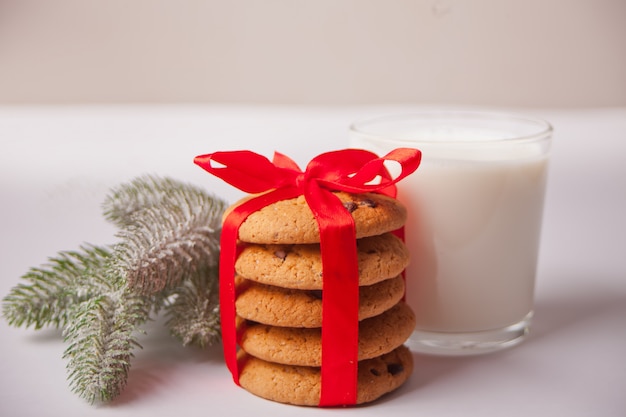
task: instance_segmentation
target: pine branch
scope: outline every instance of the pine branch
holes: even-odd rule
[[[214,204],[222,205],[221,210],[225,208],[224,203],[206,193],[202,188],[172,179],[146,175],[134,179],[111,190],[105,199],[102,205],[105,218],[120,228],[134,223],[136,213],[154,207],[158,207],[164,202],[181,202],[193,211],[203,211],[202,204],[209,200],[215,200]],[[212,222],[212,226],[219,226],[219,218],[217,223]]]
[[[129,287],[143,294],[151,294],[176,285],[185,277],[195,274],[199,266],[217,264],[219,248],[219,234],[221,230],[221,216],[226,206],[225,202],[209,195],[196,187],[173,181],[148,177],[119,188],[105,204],[105,214],[122,227],[117,236],[121,242],[114,247],[114,267],[117,273],[126,277]],[[123,205],[118,202],[118,198],[128,198],[130,210],[123,210]]]
[[[150,303],[147,299],[133,295],[122,289],[86,300],[77,307],[72,315],[64,332],[65,340],[69,345],[63,356],[67,360],[68,377],[72,391],[90,402],[107,402],[119,395],[126,386],[133,347],[141,347],[134,337],[139,325],[149,319]]]
[[[107,197],[103,206],[107,218],[120,227],[118,243],[111,248],[88,246],[72,252],[61,252],[46,265],[32,269],[22,277],[29,283],[16,286],[3,300],[3,315],[11,325],[40,328],[46,325],[64,327],[64,336],[68,346],[64,354],[67,360],[68,377],[72,391],[91,402],[106,402],[116,397],[125,388],[133,348],[139,346],[135,338],[141,324],[165,306],[169,319],[167,324],[171,332],[186,344],[209,345],[220,338],[217,268],[221,217],[226,205],[224,201],[210,196],[198,188],[168,179],[142,177],[122,186]]]
[[[103,285],[108,285],[98,280],[85,279],[86,276],[91,276],[93,272],[102,269],[104,264],[109,260],[111,253],[106,247],[85,246],[79,251],[68,251],[59,253],[57,257],[50,258],[48,263],[38,268],[32,268],[21,278],[29,282],[17,284],[3,300],[3,315],[9,324],[17,327],[21,326],[28,327],[33,325],[36,330],[49,325],[57,327],[65,326],[74,306],[100,292]]]
[[[102,205],[105,218],[119,227],[123,227],[133,223],[134,214],[147,208],[156,206],[169,194],[171,194],[176,187],[174,180],[157,178],[152,176],[144,176],[136,178],[127,184],[122,184],[116,188],[112,189],[105,199]]]
[[[208,268],[201,268],[172,291],[171,302],[165,306],[169,318],[166,323],[172,334],[182,341],[183,345],[195,345],[203,348],[212,345],[220,339],[218,275],[217,266]]]

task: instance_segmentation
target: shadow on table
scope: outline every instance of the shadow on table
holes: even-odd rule
[[[579,289],[575,292],[564,290],[559,297],[546,298],[537,300],[535,307],[535,313],[529,336],[523,343],[510,349],[483,355],[456,357],[413,354],[415,369],[409,381],[397,391],[380,399],[380,403],[389,401],[398,396],[413,395],[419,390],[431,385],[463,373],[465,368],[472,368],[489,362],[508,361],[515,355],[538,344],[549,343],[554,339],[567,332],[576,332],[575,326],[581,326],[614,321],[621,323],[626,316],[626,287],[620,291],[615,291],[610,288],[601,288],[591,287]]]
[[[586,321],[595,320],[602,320],[606,317],[610,318],[619,316],[626,317],[626,282],[622,291],[613,291],[609,288],[601,288],[591,287],[586,290],[580,290],[575,293],[568,293],[564,291],[563,296],[537,300],[529,341],[532,343],[558,334]]]
[[[192,379],[197,372],[210,372],[207,362],[222,361],[222,353],[220,345],[202,349],[191,347],[179,347],[179,351],[185,354],[169,352],[165,353],[142,355],[138,351],[130,369],[127,386],[121,393],[110,405],[114,407],[130,403],[156,395],[176,382],[176,378],[182,375],[189,375]],[[198,371],[188,371],[197,366]]]
[[[139,341],[143,348],[134,350],[134,356],[131,360],[131,366],[129,371],[127,385],[121,393],[110,405],[114,407],[123,405],[143,398],[147,398],[165,389],[173,383],[177,375],[183,375],[187,372],[191,372],[193,377],[193,369],[203,370],[215,363],[223,364],[222,349],[219,342],[205,348],[201,348],[194,346],[183,346],[179,340],[170,335],[168,330],[163,326],[162,318],[150,324],[145,335]]]

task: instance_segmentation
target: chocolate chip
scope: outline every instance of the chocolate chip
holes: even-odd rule
[[[370,199],[364,199],[360,201],[359,200],[359,205],[361,205],[373,208],[377,207],[377,203],[374,201]]]
[[[359,206],[355,203],[350,201],[351,202],[344,202],[343,205],[350,213],[354,212],[358,207]]]
[[[322,290],[310,290],[309,293],[311,296],[317,299],[322,299]]]
[[[400,364],[393,364],[393,363],[387,365],[387,370],[392,376],[395,375],[402,373],[404,370],[403,366]]]
[[[370,371],[371,374],[375,376],[380,376],[380,372],[376,369],[375,368],[371,368]]]
[[[278,250],[274,252],[274,256],[275,256],[280,259],[284,261],[285,260],[287,256],[287,252],[283,250]]]

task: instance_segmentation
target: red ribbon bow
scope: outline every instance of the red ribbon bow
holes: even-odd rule
[[[351,193],[377,192],[395,196],[395,183],[416,170],[422,155],[417,149],[399,148],[380,158],[368,151],[352,149],[324,153],[311,160],[304,172],[287,156],[275,152],[273,161],[250,151],[217,152],[196,157],[193,161],[205,170],[247,193],[262,194],[236,207],[224,221],[221,237],[220,268],[220,298],[222,337],[225,361],[235,383],[239,385],[240,365],[237,361],[237,330],[236,326],[234,268],[237,255],[238,228],[250,214],[272,203],[303,195],[319,225],[323,275],[322,320],[322,350],[320,406],[349,405],[356,403],[358,360],[358,268],[355,225],[352,217],[332,191],[343,191]],[[401,173],[394,179],[384,165],[385,161],[394,161],[400,164]]]

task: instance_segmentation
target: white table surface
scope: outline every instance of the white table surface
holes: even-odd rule
[[[0,319],[0,416],[157,416],[286,415],[444,416],[626,416],[626,108],[570,110],[538,109],[521,111],[547,118],[556,128],[546,203],[533,328],[526,342],[510,350],[480,357],[450,358],[415,355],[416,371],[401,389],[368,406],[348,409],[322,409],[288,406],[260,399],[235,386],[224,366],[219,345],[205,351],[182,347],[167,334],[159,319],[145,327],[147,334],[139,338],[144,348],[135,352],[127,388],[113,404],[95,407],[79,398],[68,389],[60,330],[13,329]],[[347,125],[354,119],[411,110],[399,106],[310,108],[235,106],[90,106],[84,107],[0,107],[0,294],[3,298],[29,268],[40,265],[60,250],[76,249],[83,242],[106,244],[114,242],[114,230],[101,216],[100,205],[109,188],[146,172],[198,184],[230,201],[243,194],[193,165],[193,156],[218,150],[250,149],[270,157],[275,149],[290,156],[303,166],[318,153],[348,147]]]

